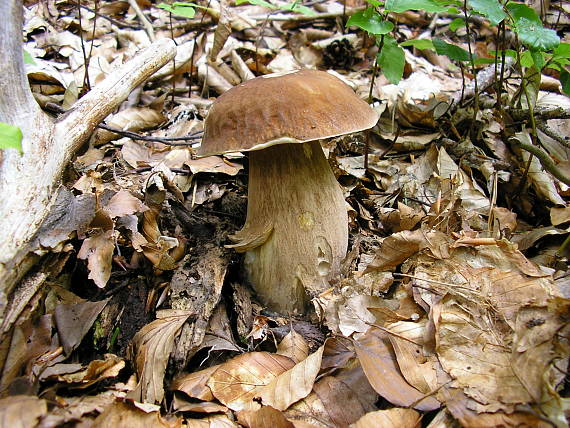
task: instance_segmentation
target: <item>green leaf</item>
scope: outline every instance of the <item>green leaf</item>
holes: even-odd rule
[[[534,61],[532,57],[531,51],[527,50],[526,50],[521,54],[520,59],[521,65],[524,67],[531,67],[534,65]],[[516,58],[516,55],[513,57]]]
[[[536,66],[538,70],[542,70],[545,64],[545,60],[543,52],[539,51],[531,50],[531,56],[533,60],[534,65]]]
[[[34,59],[30,53],[24,49],[23,51],[23,55],[24,63],[27,64],[32,65],[36,65]]]
[[[236,0],[236,5],[240,5],[246,3],[263,7],[270,9],[277,9],[277,6],[274,5],[266,1],[262,0]]]
[[[384,36],[384,43],[381,50],[377,56],[377,60],[378,64],[381,68],[383,73],[389,82],[393,84],[398,84],[403,75],[405,60],[405,56],[404,51],[401,47],[397,45],[396,40],[390,36]]]
[[[541,21],[539,17],[534,10],[527,6],[523,4],[519,3],[509,2],[506,6],[513,18],[516,24],[520,19],[524,18],[531,21],[536,23],[542,25]]]
[[[465,27],[465,20],[462,18],[455,18],[450,24],[449,29],[454,32],[455,32],[460,28]]]
[[[308,7],[301,5],[300,5],[298,0],[297,0],[293,2],[279,7],[279,9],[286,10],[288,10],[308,16],[312,16],[316,15],[316,12],[312,9]]]
[[[175,2],[171,5],[164,3],[157,4],[157,7],[167,11],[175,15],[180,16],[187,18],[193,18],[195,15],[195,9],[196,5],[192,3]]]
[[[554,49],[552,59],[556,61],[556,60],[563,59],[570,59],[570,43],[560,43],[559,46]]]
[[[383,5],[384,3],[383,1],[375,0],[366,0],[367,2],[368,3],[374,7],[379,7]]]
[[[427,49],[432,49],[433,51],[434,47],[432,41],[428,39],[416,39],[412,40],[408,40],[404,42],[400,43],[400,46],[412,46],[418,49],[422,50]]]
[[[494,58],[490,58],[481,57],[474,59],[474,64],[477,65],[487,65],[495,63],[495,59]]]
[[[524,18],[522,18],[517,21],[516,30],[520,39],[524,44],[534,50],[548,51],[555,48],[560,44],[560,40],[555,31],[553,30],[544,28],[541,23],[537,23]]]
[[[560,73],[560,81],[562,85],[562,89],[565,94],[569,96],[570,96],[570,73],[563,69]]]
[[[433,40],[433,44],[438,55],[443,55],[453,60],[460,61],[470,61],[471,59],[469,52],[462,48],[458,46],[451,44],[447,43],[441,39],[435,38]]]
[[[410,10],[422,10],[428,12],[442,12],[447,10],[447,8],[433,0],[386,0],[385,10],[398,13],[403,12]]]
[[[492,25],[496,26],[508,16],[503,10],[502,6],[498,0],[469,0],[468,3],[474,11],[488,18]]]
[[[374,35],[381,35],[386,34],[393,30],[394,26],[392,22],[382,20],[382,17],[372,8],[367,8],[366,10],[358,12],[351,16],[347,22],[346,26],[356,26]]]
[[[21,143],[23,136],[20,128],[0,121],[0,149],[4,149],[13,148],[19,150],[20,153],[22,153],[22,148]]]

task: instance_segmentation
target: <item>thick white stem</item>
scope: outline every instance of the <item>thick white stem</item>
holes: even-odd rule
[[[263,150],[250,152],[250,161],[247,220],[242,230],[231,238],[238,243],[232,247],[239,251],[247,251],[244,264],[248,277],[262,302],[270,309],[285,313],[304,312],[309,298],[329,287],[329,282],[339,274],[340,264],[346,253],[348,241],[348,218],[342,191],[334,176],[318,142],[301,144],[285,144],[273,146]]]

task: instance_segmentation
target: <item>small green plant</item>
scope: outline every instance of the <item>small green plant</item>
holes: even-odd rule
[[[6,149],[11,148],[16,149],[22,153],[22,147],[21,143],[23,136],[20,128],[0,121],[0,149]]]
[[[270,3],[264,0],[236,0],[236,5],[247,3],[254,5],[261,6],[269,9],[276,10],[291,11],[302,14],[311,16],[316,15],[314,11],[306,6],[300,5],[298,0],[282,5],[277,6]]]
[[[444,55],[455,61],[470,63],[474,67],[481,64],[491,63],[504,56],[513,56],[518,64],[528,68],[533,67],[534,71],[541,71],[547,68],[558,70],[563,91],[570,96],[570,75],[564,67],[570,63],[570,44],[561,42],[555,31],[544,27],[540,19],[534,10],[523,4],[512,2],[501,3],[497,0],[468,0],[461,2],[454,0],[367,0],[369,7],[352,15],[348,21],[346,26],[356,26],[374,36],[379,49],[376,60],[378,65],[390,83],[398,83],[402,77],[404,66],[404,52],[402,47],[413,46],[422,49],[433,49],[440,55]],[[498,51],[495,58],[478,58],[471,52],[437,38],[432,41],[426,40],[411,40],[398,44],[394,36],[390,35],[394,29],[394,25],[387,19],[390,12],[400,13],[409,10],[420,10],[428,12],[445,12],[455,14],[462,14],[465,18],[456,18],[450,25],[450,29],[454,31],[467,26],[470,17],[478,16],[488,20],[492,26],[501,26],[502,32],[509,28],[514,34],[522,49]]]
[[[161,3],[157,5],[157,7],[167,11],[174,15],[183,17],[191,19],[195,16],[195,9],[198,8],[203,8],[203,7],[194,3],[186,2],[174,2],[171,4]]]

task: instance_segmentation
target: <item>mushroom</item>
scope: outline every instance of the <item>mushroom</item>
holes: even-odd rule
[[[274,74],[258,77],[238,85],[217,98],[212,105],[206,118],[203,140],[198,152],[199,156],[241,151],[249,151],[249,176],[247,218],[242,229],[229,238],[236,244],[226,246],[245,253],[244,266],[247,277],[263,304],[272,310],[290,314],[304,312],[309,299],[330,286],[329,281],[339,274],[341,262],[346,254],[348,243],[348,222],[346,205],[342,191],[331,169],[318,140],[365,130],[377,124],[378,115],[369,105],[358,97],[349,86],[329,73],[311,70],[302,70],[283,74]]]

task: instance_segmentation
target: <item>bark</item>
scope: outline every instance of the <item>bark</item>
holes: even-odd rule
[[[339,275],[341,261],[345,257],[348,243],[348,222],[346,206],[342,191],[326,159],[318,141],[301,144],[283,144],[248,153],[250,162],[247,219],[243,229],[230,238],[237,243],[231,246],[238,251],[246,252],[244,264],[248,277],[262,302],[273,310],[286,313],[303,313],[310,298],[330,287],[330,281]]]
[[[37,259],[33,254],[41,251],[34,238],[54,201],[63,171],[74,154],[103,119],[119,106],[132,90],[142,83],[153,73],[173,58],[176,48],[171,40],[160,40],[109,75],[103,82],[78,101],[68,113],[55,121],[40,109],[31,94],[23,62],[22,37],[23,8],[20,0],[2,0],[0,4],[0,14],[7,19],[0,20],[0,50],[5,60],[0,62],[0,121],[20,127],[24,136],[22,143],[23,155],[14,150],[0,151],[0,228],[2,235],[0,242],[0,325],[4,321],[8,295]],[[5,332],[9,327],[4,324],[1,332]]]

